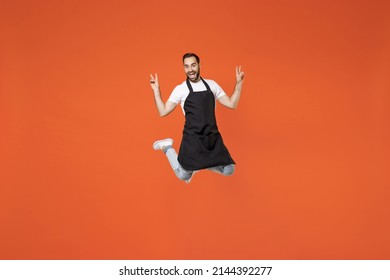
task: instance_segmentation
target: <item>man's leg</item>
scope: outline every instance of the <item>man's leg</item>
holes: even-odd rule
[[[182,167],[178,161],[178,156],[176,152],[172,146],[171,145],[164,148],[163,151],[167,157],[170,164],[176,175],[180,180],[188,181],[192,178],[193,171],[190,171],[186,170]]]
[[[177,177],[181,180],[183,180],[189,183],[192,177],[193,173],[193,171],[189,171],[183,168],[178,161],[178,156],[172,145],[173,144],[173,140],[169,138],[157,141],[153,144],[153,148],[156,150],[162,150],[165,154],[167,157],[169,162]]]
[[[209,170],[223,175],[228,176],[233,174],[235,169],[235,164],[231,164],[229,165],[225,165],[217,166],[209,168],[207,169]]]

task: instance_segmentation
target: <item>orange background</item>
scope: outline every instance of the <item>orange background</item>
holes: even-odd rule
[[[390,259],[389,223],[390,109],[390,5],[388,1],[194,1],[4,1],[0,10],[1,31],[0,52],[0,259]],[[216,80],[230,95],[235,83],[234,66],[241,64],[246,74],[242,97],[237,111],[217,106],[218,123],[226,144],[237,164],[235,176],[224,177],[208,171],[197,173],[189,186],[177,179],[163,154],[152,150],[152,143],[159,138],[172,137],[179,148],[184,119],[180,106],[166,118],[158,117],[149,83],[149,73],[158,73],[164,101],[175,86],[185,79],[180,56],[190,51],[201,56],[202,76]]]

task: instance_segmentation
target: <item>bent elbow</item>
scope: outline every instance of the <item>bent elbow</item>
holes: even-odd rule
[[[159,111],[159,115],[160,117],[164,117],[170,114],[170,111],[165,110],[163,111]]]
[[[234,110],[238,107],[238,104],[236,103],[230,103],[227,107]]]

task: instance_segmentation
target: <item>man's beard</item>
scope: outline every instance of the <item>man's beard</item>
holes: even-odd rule
[[[192,82],[194,82],[198,81],[200,75],[200,71],[198,71],[197,73],[196,71],[195,78],[190,78],[190,76],[191,75],[187,74],[187,78]]]

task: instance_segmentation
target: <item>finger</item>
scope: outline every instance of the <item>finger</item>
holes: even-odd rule
[[[157,83],[158,81],[158,77],[156,72],[155,74],[155,79]]]

